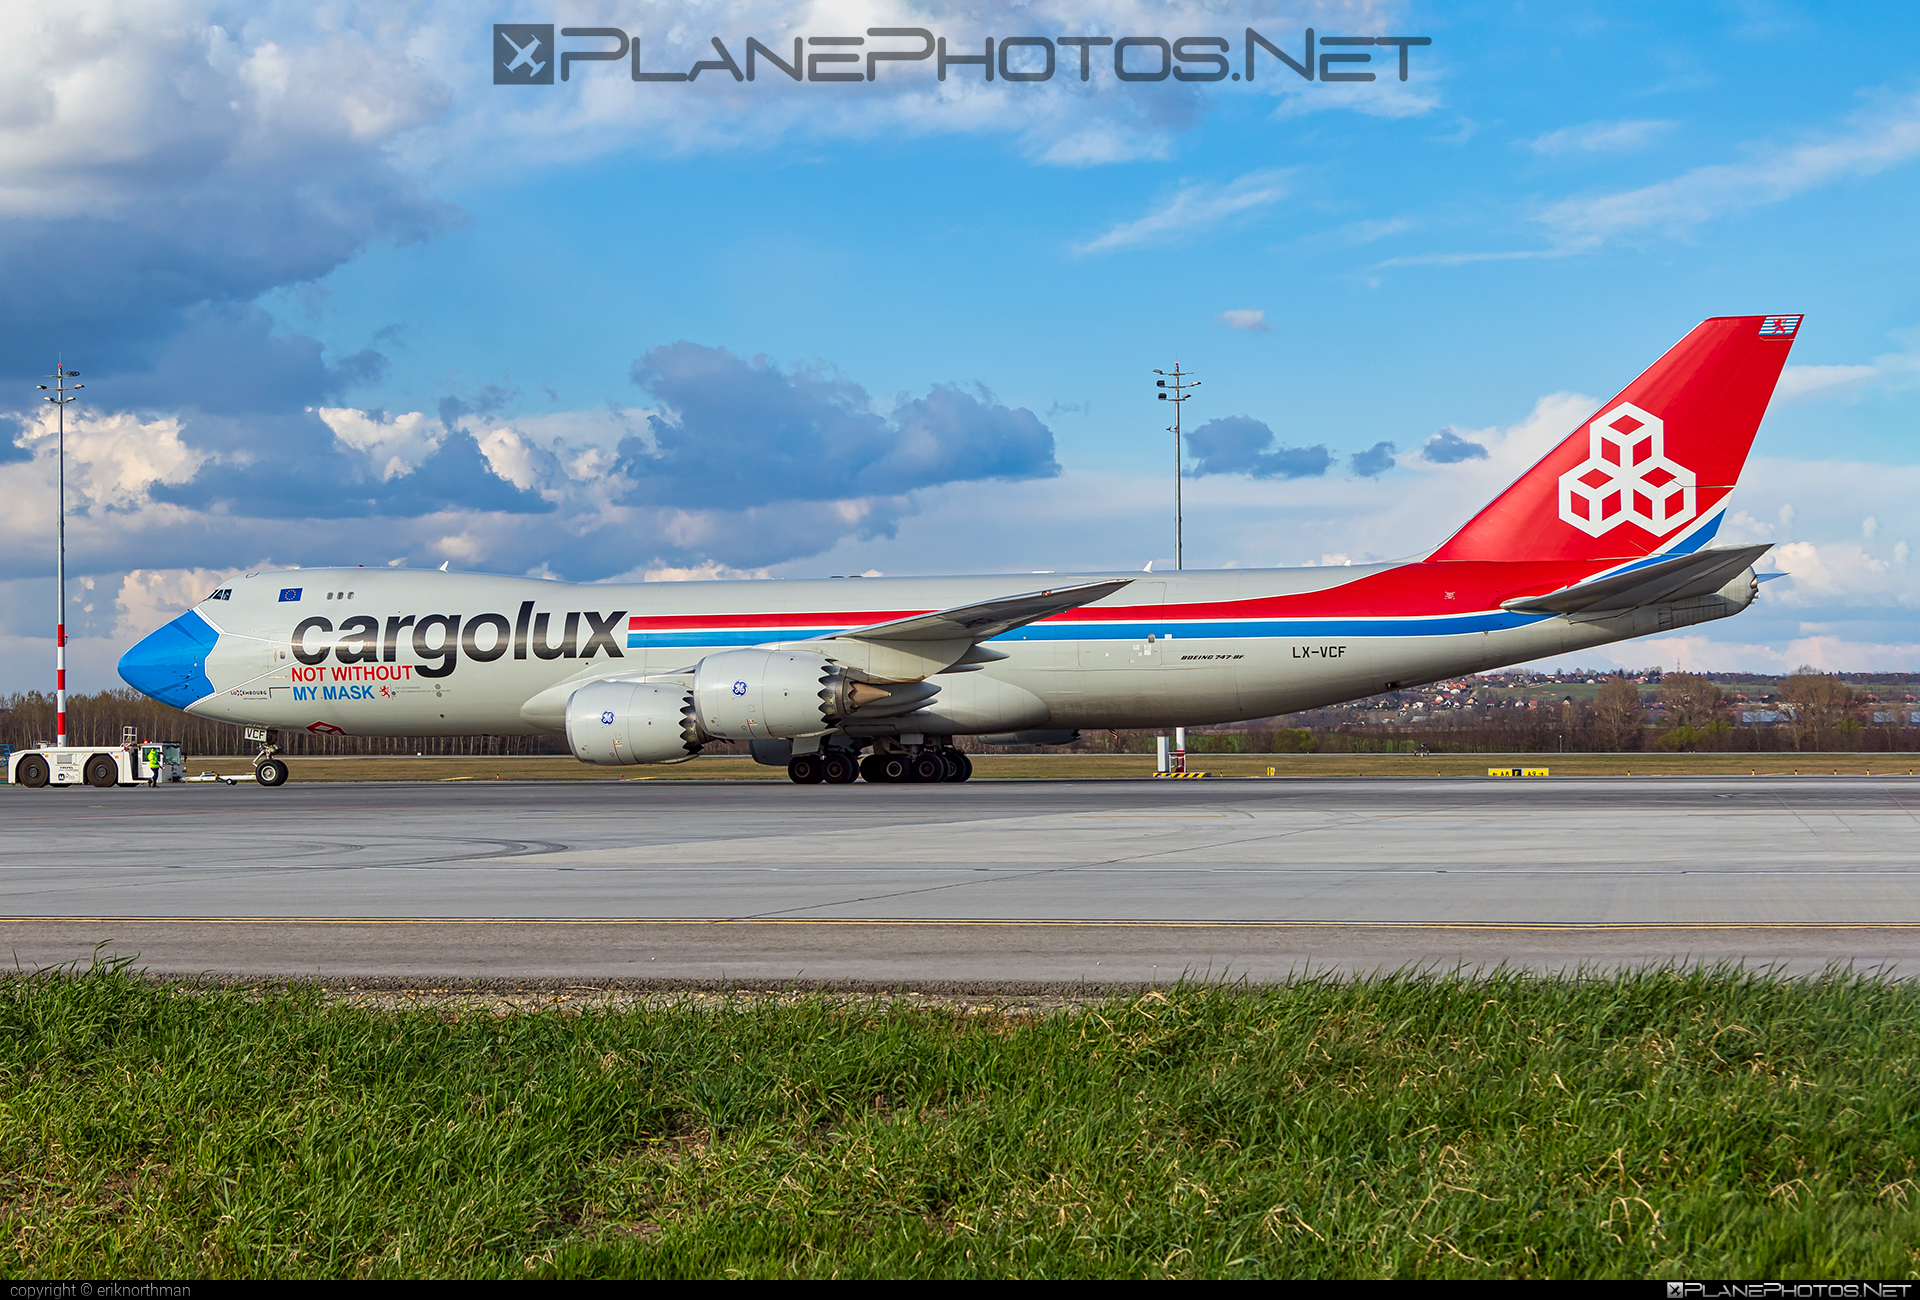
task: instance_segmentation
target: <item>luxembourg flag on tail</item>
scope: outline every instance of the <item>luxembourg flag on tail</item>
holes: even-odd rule
[[[1636,559],[1666,549],[1690,550],[1704,543],[1717,527],[1720,505],[1737,481],[1802,319],[1798,314],[1717,318],[1705,320],[1427,558],[1432,561],[1529,559],[1610,562]]]

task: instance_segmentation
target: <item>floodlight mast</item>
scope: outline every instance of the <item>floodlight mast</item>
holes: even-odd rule
[[[77,399],[69,395],[85,386],[67,383],[67,379],[78,378],[78,372],[67,369],[62,361],[57,363],[55,373],[45,377],[57,380],[46,400],[55,405],[58,413],[58,490],[56,668],[56,745],[67,745],[66,674],[64,658],[65,636],[64,492],[64,407]],[[49,385],[37,385],[38,390],[49,391]]]
[[[1176,570],[1183,569],[1182,466],[1183,458],[1181,420],[1181,405],[1190,395],[1187,390],[1200,386],[1199,381],[1192,379],[1192,372],[1184,372],[1177,361],[1171,372],[1155,369],[1153,373],[1168,377],[1157,381],[1156,386],[1162,390],[1158,395],[1160,400],[1170,400],[1174,405],[1175,423],[1167,428],[1175,434],[1175,496],[1176,518],[1175,557]]]

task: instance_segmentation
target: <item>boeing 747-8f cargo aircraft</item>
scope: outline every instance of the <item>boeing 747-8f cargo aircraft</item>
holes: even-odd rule
[[[794,781],[964,780],[971,767],[952,743],[957,735],[1194,725],[1276,715],[1728,617],[1754,599],[1760,546],[1710,546],[1801,321],[1790,314],[1705,320],[1448,540],[1408,562],[1348,567],[1074,575],[1040,590],[1007,576],[587,585],[427,570],[312,569],[241,574],[125,654],[119,672],[135,688],[191,713],[259,728],[362,735],[562,734],[581,761],[608,765],[678,763],[714,740],[758,741],[761,756],[789,745]],[[260,762],[263,782],[285,780],[284,761]]]

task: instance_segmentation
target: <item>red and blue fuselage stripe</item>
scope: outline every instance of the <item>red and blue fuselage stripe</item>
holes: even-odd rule
[[[1554,591],[1610,568],[1630,569],[1693,547],[1712,535],[1717,516],[1680,546],[1656,556],[1613,565],[1592,561],[1481,561],[1401,564],[1370,572],[1314,590],[1238,599],[1181,601],[1157,605],[1086,606],[1002,634],[999,641],[1144,641],[1150,636],[1196,639],[1268,639],[1450,636],[1509,630],[1539,622],[1550,615],[1509,612],[1501,607],[1506,600]],[[859,628],[919,617],[932,610],[912,609],[641,615],[630,617],[628,647],[725,647],[817,640]]]
[[[1184,639],[1303,639],[1466,635],[1528,626],[1549,616],[1495,610],[1444,616],[1316,619],[1263,619],[1190,621],[1162,619],[1152,621],[1087,623],[1050,620],[1021,627],[994,639],[1000,641],[1145,641],[1150,637]],[[676,648],[754,646],[772,642],[819,640],[870,624],[868,620],[826,625],[774,626],[761,616],[753,620],[632,618],[627,648]]]

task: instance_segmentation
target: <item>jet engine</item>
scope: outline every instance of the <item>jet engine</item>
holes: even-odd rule
[[[602,681],[576,690],[568,701],[565,722],[570,749],[580,761],[601,765],[663,764],[683,761],[696,755],[701,747],[691,696],[685,687],[663,684]]]
[[[848,685],[838,665],[816,653],[752,648],[720,652],[703,658],[694,667],[693,699],[699,726],[705,736],[733,740],[787,738],[824,731],[843,712],[842,699]]]
[[[856,715],[859,722],[911,711],[938,693],[939,687],[923,682],[871,682],[857,679],[832,660],[813,652],[750,648],[721,652],[704,657],[695,666],[692,700],[701,737],[740,740],[790,738],[823,732]]]

